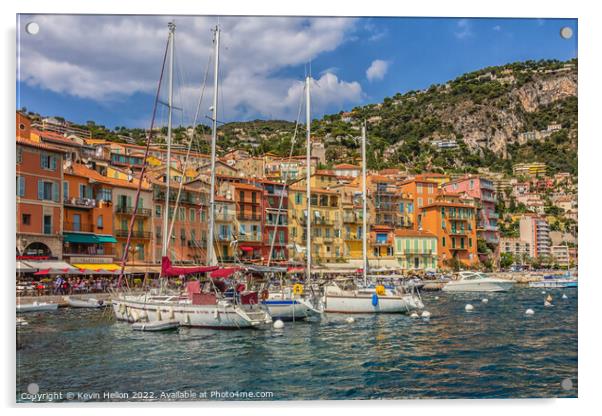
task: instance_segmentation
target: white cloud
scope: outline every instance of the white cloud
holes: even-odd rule
[[[366,75],[367,79],[371,82],[375,80],[382,80],[386,74],[389,66],[389,62],[383,60],[377,59],[372,62],[370,66],[366,71]]]
[[[75,16],[42,15],[38,16],[22,16],[26,21],[35,20],[41,27],[37,36],[22,34],[19,79],[23,82],[59,93],[93,100],[103,103],[121,100],[137,93],[153,94],[156,88],[167,37],[167,24],[172,18],[164,16]],[[295,118],[297,113],[298,97],[290,97],[291,91],[296,91],[303,75],[302,65],[324,53],[334,50],[346,41],[356,24],[354,19],[340,18],[237,17],[221,17],[220,24],[222,31],[220,61],[222,121],[252,117]],[[176,21],[176,83],[179,87],[175,97],[193,114],[208,60],[213,51],[211,29],[218,19],[212,17],[177,16]],[[341,80],[330,71],[326,71],[316,82],[314,106],[317,110],[331,104],[358,103],[363,93],[358,83]],[[205,103],[209,102],[211,91],[211,82],[205,92]]]
[[[456,30],[454,31],[454,35],[459,39],[465,39],[473,36],[472,27],[471,22],[467,19],[461,19],[457,22],[456,26]]]

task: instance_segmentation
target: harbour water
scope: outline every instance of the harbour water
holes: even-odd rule
[[[284,329],[226,331],[186,328],[164,333],[134,332],[128,324],[114,321],[108,311],[61,309],[56,312],[23,315],[30,324],[17,330],[22,347],[17,352],[17,401],[29,402],[32,383],[42,393],[60,393],[58,400],[259,400],[488,398],[522,398],[577,397],[577,289],[551,289],[554,307],[544,307],[544,296],[541,289],[518,287],[506,293],[484,294],[455,294],[435,292],[422,294],[426,308],[432,315],[428,321],[403,315],[356,315],[354,323],[347,323],[345,315],[328,315],[318,322],[286,323]],[[472,312],[465,312],[467,302],[475,306]],[[524,315],[527,308],[534,309],[534,316]],[[488,304],[480,302],[483,297],[489,298]],[[569,299],[560,298],[565,292]]]

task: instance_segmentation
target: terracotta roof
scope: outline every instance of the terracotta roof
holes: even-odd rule
[[[360,168],[359,166],[348,164],[342,163],[344,164],[339,164],[333,167],[336,169],[355,169],[359,170]]]
[[[71,171],[65,170],[64,174],[76,176],[85,177],[98,182],[107,184],[118,187],[122,187],[134,189],[138,189],[138,180],[134,178],[131,182],[126,180],[114,178],[109,177],[101,175],[100,173],[93,169],[88,168],[81,164],[73,164],[71,167]],[[144,181],[143,181],[141,189],[146,190],[150,189],[149,185]]]
[[[29,139],[17,137],[16,139],[16,143],[23,145],[37,148],[52,151],[59,153],[67,153],[64,149],[57,147],[44,143],[37,142]]]
[[[243,183],[234,183],[232,184],[235,188],[239,189],[243,189],[257,191],[261,192],[264,190],[254,185]]]
[[[444,206],[449,207],[468,208],[475,209],[475,207],[471,205],[458,203],[454,203],[445,201],[436,201],[434,202],[426,205],[421,208],[423,209]]]
[[[404,237],[431,237],[436,238],[436,235],[433,234],[425,231],[416,230],[408,229],[396,229],[395,232],[395,236]]]
[[[71,146],[81,147],[81,145],[75,142],[71,139],[60,134],[54,132],[46,131],[32,130],[32,133],[40,136],[44,140],[48,140]]]

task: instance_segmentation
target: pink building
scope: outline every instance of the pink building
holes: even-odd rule
[[[464,193],[474,198],[478,202],[477,217],[477,236],[489,243],[497,245],[499,242],[499,232],[497,220],[499,216],[495,211],[496,198],[495,189],[493,182],[487,179],[476,176],[468,176],[443,184],[442,188],[444,191],[456,193]]]

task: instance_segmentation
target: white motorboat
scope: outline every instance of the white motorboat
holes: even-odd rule
[[[39,302],[35,301],[33,303],[27,304],[16,304],[16,313],[36,312],[49,311],[53,311],[57,310],[59,305],[56,303]]]
[[[510,290],[516,282],[509,280],[491,277],[481,272],[473,271],[463,271],[458,273],[458,279],[450,281],[441,289],[446,292],[498,292]]]
[[[93,309],[102,308],[108,306],[108,302],[102,300],[94,299],[96,298],[81,299],[70,297],[66,297],[66,300],[69,306],[75,308],[95,308]]]
[[[404,293],[402,288],[391,287],[387,288],[382,285],[377,285],[373,287],[359,287],[352,283],[346,287],[336,283],[332,283],[325,287],[323,300],[324,312],[331,313],[410,313],[414,311],[425,307],[419,297],[412,293]]]
[[[298,284],[291,287],[287,287],[277,292],[269,293],[266,291],[262,292],[264,298],[261,302],[267,309],[272,318],[287,321],[303,320],[307,318],[320,316],[321,312],[309,298],[303,294],[303,287]]]

